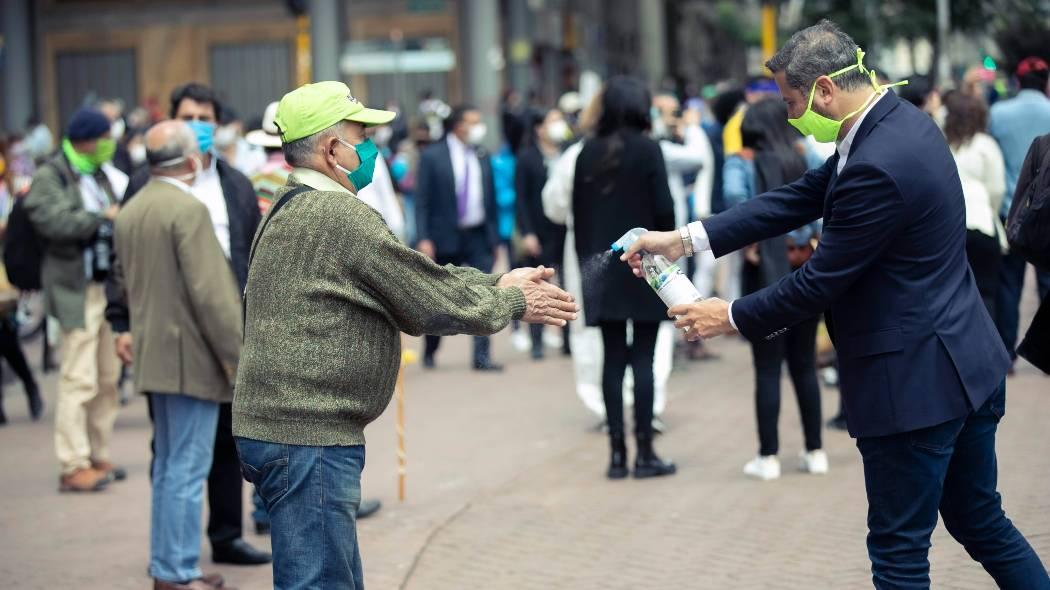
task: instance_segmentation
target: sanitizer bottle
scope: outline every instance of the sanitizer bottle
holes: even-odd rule
[[[700,295],[693,284],[677,265],[671,262],[664,256],[647,252],[643,250],[641,254],[644,277],[647,282],[668,308],[681,304],[692,303],[701,299]],[[639,227],[631,229],[612,244],[611,248],[614,252],[621,253],[625,251],[648,230]]]

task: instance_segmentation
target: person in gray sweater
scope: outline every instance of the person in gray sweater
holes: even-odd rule
[[[400,366],[400,332],[413,335],[492,334],[506,327],[512,319],[561,326],[577,317],[572,296],[547,282],[554,272],[543,267],[517,269],[501,276],[454,266],[441,266],[397,241],[378,213],[355,196],[370,182],[378,152],[364,128],[390,122],[395,113],[364,108],[341,82],[323,82],[302,86],[281,98],[276,118],[287,162],[295,168],[258,231],[250,254],[245,303],[244,343],[238,371],[233,411],[234,431],[245,477],[256,486],[270,514],[275,586],[284,589],[363,588],[362,565],[355,532],[365,451],[364,427],[381,414],[391,399]]]

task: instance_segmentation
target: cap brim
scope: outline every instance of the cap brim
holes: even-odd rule
[[[278,148],[282,147],[282,141],[279,135],[270,134],[260,129],[248,132],[245,136],[245,140],[250,144],[266,148]]]
[[[368,127],[383,125],[390,123],[396,117],[396,113],[391,111],[365,108],[346,117],[346,120],[360,123]]]

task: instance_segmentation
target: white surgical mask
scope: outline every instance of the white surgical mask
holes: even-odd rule
[[[557,120],[553,121],[547,125],[547,135],[549,140],[555,143],[560,143],[570,139],[571,133],[568,125],[562,118]]]
[[[147,154],[145,145],[141,143],[136,143],[129,146],[128,148],[131,161],[136,166],[141,164],[146,161]]]
[[[470,145],[477,146],[483,142],[487,133],[487,126],[483,123],[479,123],[470,128],[468,134],[467,141]]]

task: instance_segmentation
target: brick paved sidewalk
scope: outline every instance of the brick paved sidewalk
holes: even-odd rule
[[[684,365],[673,375],[666,419],[671,431],[656,442],[661,453],[679,462],[680,474],[666,480],[609,482],[604,479],[606,439],[591,429],[596,421],[574,397],[570,361],[553,357],[536,365],[511,349],[505,334],[495,340],[496,358],[509,366],[503,375],[476,375],[467,369],[469,338],[449,339],[432,374],[413,367],[408,376],[409,499],[402,505],[396,499],[393,408],[369,428],[368,466],[364,478],[365,495],[383,499],[384,510],[359,525],[368,589],[662,588],[870,588],[864,541],[865,503],[859,454],[845,433],[825,432],[832,472],[823,478],[791,471],[801,440],[796,405],[786,383],[780,424],[785,475],[780,481],[763,483],[745,479],[740,470],[756,449],[749,353],[746,344],[733,338],[715,343],[722,361]],[[97,496],[64,496],[57,494],[50,422],[28,423],[19,385],[8,385],[4,403],[13,424],[0,430],[0,495],[0,588],[146,588],[149,513],[148,460],[149,425],[141,399],[123,410],[116,433],[115,456],[130,469],[130,479]],[[1008,512],[1047,562],[1050,558],[1050,458],[1046,425],[1050,416],[1050,381],[1025,364],[1009,384],[1009,401],[999,440],[1001,486]],[[940,529],[931,552],[935,588],[994,588],[989,577]],[[201,561],[205,571],[221,571],[232,584],[248,590],[271,587],[269,568],[214,567],[205,540]],[[827,390],[823,397],[826,416],[835,410],[837,391]],[[43,381],[49,399],[54,399],[54,374]],[[248,541],[267,548],[267,538],[248,533]]]

